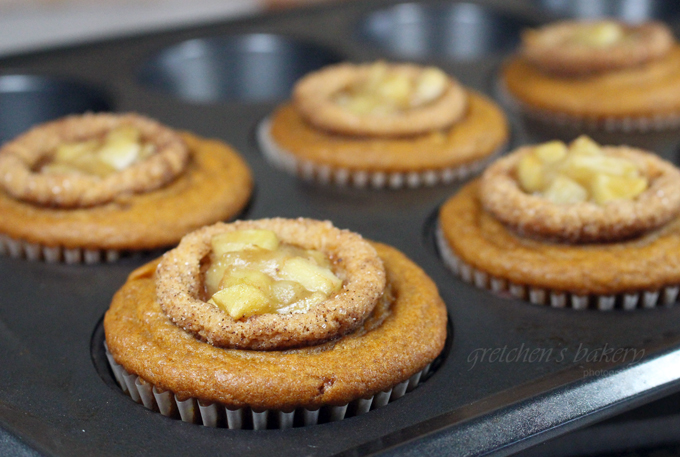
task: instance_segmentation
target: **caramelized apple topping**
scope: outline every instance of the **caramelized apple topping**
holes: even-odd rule
[[[587,22],[581,23],[574,27],[573,32],[571,36],[566,37],[565,42],[572,44],[600,48],[611,46],[624,40],[629,35],[621,24],[613,21],[601,21],[599,22]]]
[[[377,62],[370,66],[367,77],[354,82],[346,88],[335,94],[334,101],[339,105],[356,114],[383,115],[395,114],[413,108],[423,106],[439,98],[447,88],[447,75],[439,69],[434,67],[423,68],[416,76],[388,66],[385,62]]]
[[[251,229],[224,233],[213,236],[211,242],[210,266],[205,273],[204,286],[210,302],[214,304],[235,319],[268,313],[277,313],[281,314],[305,312],[315,305],[324,301],[342,287],[342,281],[333,273],[331,261],[320,251],[305,249],[281,242],[273,230]]]
[[[630,68],[662,58],[668,54],[674,45],[674,36],[667,26],[659,22],[649,22],[633,25],[613,20],[590,21],[565,21],[549,24],[537,29],[523,31],[521,53],[532,63],[546,72],[566,77],[584,76]]]
[[[450,127],[464,117],[468,108],[466,90],[455,80],[439,69],[411,64],[380,62],[369,64],[354,64],[348,63],[333,65],[307,75],[296,83],[293,93],[293,104],[297,112],[306,122],[321,130],[344,135],[372,137],[398,137],[427,134]]]
[[[626,158],[607,156],[594,141],[584,135],[571,142],[569,146],[559,141],[554,141],[537,146],[530,153],[523,155],[516,168],[516,176],[521,187],[525,192],[541,196],[557,204],[568,204],[589,201],[601,205],[616,200],[633,200],[648,188],[649,183],[644,170],[640,169],[637,164]]]
[[[92,139],[60,144],[52,156],[50,161],[41,167],[40,171],[45,173],[64,174],[74,173],[95,175],[101,177],[105,177],[122,170],[148,157],[155,152],[156,148],[154,144],[142,140],[140,130],[132,125],[121,125],[108,132],[103,139]]]

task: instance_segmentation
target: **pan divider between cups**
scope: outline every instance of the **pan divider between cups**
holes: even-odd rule
[[[142,87],[191,103],[206,104],[225,102],[254,103],[259,102],[270,102],[288,98],[295,81],[311,71],[344,60],[342,56],[330,48],[289,36],[269,33],[250,33],[197,38],[177,43],[159,51],[143,63],[137,74],[137,80]]]

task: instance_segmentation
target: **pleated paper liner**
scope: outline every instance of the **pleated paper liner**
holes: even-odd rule
[[[391,189],[429,187],[441,184],[449,184],[455,181],[465,179],[480,172],[505,150],[505,145],[482,159],[457,166],[422,171],[404,172],[396,172],[353,170],[346,168],[337,168],[300,159],[293,154],[277,145],[270,135],[271,120],[266,117],[259,125],[257,129],[257,137],[261,150],[268,161],[276,167],[309,182],[317,182],[325,185],[332,184],[341,187],[370,188],[379,189]]]
[[[104,263],[114,263],[122,257],[133,256],[144,254],[161,254],[166,249],[162,247],[133,250],[104,249],[68,248],[61,246],[45,246],[38,243],[31,243],[24,240],[15,239],[0,233],[0,256],[6,256],[16,259],[25,259],[31,261],[43,261],[47,263],[84,264],[90,265]],[[253,200],[250,201],[234,218],[241,217],[246,214]]]
[[[496,92],[502,103],[516,113],[523,114],[529,119],[545,124],[554,125],[558,127],[577,129],[587,131],[599,131],[611,133],[639,133],[656,132],[680,128],[680,112],[659,114],[652,116],[597,117],[582,117],[538,108],[530,106],[513,96],[502,81],[498,80],[496,87]]]
[[[56,263],[63,262],[67,264],[95,264],[104,262],[111,263],[117,261],[120,257],[122,252],[118,250],[103,250],[79,248],[67,248],[59,246],[53,247],[44,246],[36,243],[31,243],[21,240],[17,240],[5,235],[0,235],[0,255],[4,255],[14,258],[24,258],[31,261],[36,261],[43,260],[48,263]]]
[[[431,375],[439,359],[429,364],[421,371],[386,391],[378,393],[368,398],[361,398],[340,406],[324,406],[316,410],[297,408],[291,411],[269,410],[257,411],[248,407],[233,410],[219,403],[207,403],[194,398],[180,399],[173,392],[159,389],[136,375],[129,373],[115,361],[104,343],[106,356],[115,379],[122,390],[136,402],[165,416],[196,424],[212,427],[235,429],[285,429],[337,421],[367,413],[398,399],[414,389]]]
[[[618,308],[626,310],[632,310],[644,308],[655,308],[659,306],[673,306],[677,300],[680,289],[678,285],[668,286],[655,291],[643,291],[614,295],[579,295],[561,291],[547,289],[524,284],[513,283],[503,278],[496,277],[473,267],[462,260],[451,250],[438,224],[435,233],[436,243],[441,259],[450,270],[464,281],[473,284],[478,288],[487,290],[500,295],[509,295],[515,298],[526,300],[533,304],[546,305],[556,308],[564,308],[569,307],[576,310],[593,309],[604,311],[610,311]]]

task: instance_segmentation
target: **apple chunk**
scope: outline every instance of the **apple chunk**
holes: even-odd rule
[[[521,189],[528,193],[542,197],[557,204],[571,204],[588,201],[600,205],[618,199],[633,200],[648,188],[649,180],[645,175],[645,167],[638,164],[628,158],[609,154],[590,138],[582,136],[575,140],[567,147],[564,143],[557,141],[549,142],[536,146],[520,158],[515,169],[515,176]]]
[[[248,284],[243,283],[236,284],[220,290],[212,296],[211,301],[228,314],[235,320],[252,315],[267,312],[269,307],[269,299],[268,295],[258,288]]]
[[[239,230],[220,234],[212,237],[211,242],[212,251],[215,256],[219,257],[228,252],[240,251],[248,249],[260,248],[268,250],[276,250],[279,245],[279,240],[277,236],[273,231],[253,229],[251,230]]]
[[[204,290],[211,302],[235,319],[246,318],[258,314],[304,312],[341,288],[343,281],[332,272],[332,263],[323,252],[312,249],[306,249],[281,242],[274,231],[259,229],[247,229],[223,233],[213,236],[210,241],[212,250],[209,256],[209,264],[204,272]]]
[[[340,289],[342,282],[331,270],[316,265],[304,258],[296,257],[287,260],[280,272],[280,276],[284,279],[296,282],[300,284],[308,290],[312,292],[320,291],[328,295]]]
[[[605,175],[599,175],[594,181],[592,187],[593,198],[595,202],[601,205],[614,200],[623,199],[630,199],[634,198],[644,191],[648,185],[648,180],[644,177],[611,176]]]
[[[55,150],[49,162],[42,167],[41,171],[48,173],[81,173],[104,177],[125,169],[138,162],[148,157],[155,152],[156,148],[153,143],[143,141],[141,131],[132,125],[122,125],[109,131],[105,137],[60,144]]]

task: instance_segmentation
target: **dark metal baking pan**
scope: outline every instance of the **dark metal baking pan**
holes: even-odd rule
[[[519,42],[520,31],[532,24],[522,20],[517,16],[506,14],[496,9],[473,3],[402,3],[376,10],[364,16],[358,26],[358,39],[377,48],[388,56],[395,58],[421,60],[436,57],[455,59],[480,59],[495,54],[513,50]]]
[[[298,41],[290,37],[271,34],[253,33],[240,35],[231,35],[188,40],[164,50],[147,60],[139,72],[139,81],[151,90],[158,90],[191,102],[239,101],[244,102],[282,100],[288,97],[295,82],[305,74],[324,66],[339,62],[342,58],[329,49]]]
[[[607,420],[593,426],[584,428],[533,447],[519,454],[523,457],[535,457],[547,455],[554,457],[584,456],[601,457],[669,457],[677,455],[680,444],[677,433],[680,426],[680,394],[676,393]]]
[[[33,125],[66,115],[88,111],[95,112],[112,110],[113,106],[108,95],[100,89],[72,80],[34,75],[10,74],[0,75],[0,144],[18,135]]]
[[[563,17],[587,19],[592,19],[608,17],[616,17],[631,22],[641,22],[647,20],[660,20],[665,21],[676,18],[680,13],[680,5],[676,2],[664,0],[535,0],[536,6],[545,10],[557,17]]]
[[[101,351],[100,319],[130,270],[154,257],[150,254],[127,257],[114,264],[87,266],[52,265],[7,258],[0,258],[0,425],[3,431],[0,447],[45,455],[106,456],[212,454],[243,455],[507,455],[550,440],[675,392],[680,386],[680,306],[636,311],[595,312],[551,309],[493,295],[453,277],[440,261],[431,236],[437,207],[458,189],[460,184],[411,190],[383,191],[361,190],[306,184],[270,166],[260,153],[253,134],[259,122],[272,111],[297,74],[336,59],[363,61],[392,57],[386,49],[361,39],[362,28],[382,11],[391,11],[395,2],[379,1],[345,3],[184,29],[0,59],[0,74],[70,81],[104,94],[105,108],[145,113],[171,126],[226,141],[239,150],[252,168],[258,188],[245,218],[306,216],[326,220],[399,248],[425,270],[437,284],[448,309],[453,330],[450,350],[435,375],[408,395],[376,411],[339,422],[280,431],[236,431],[203,427],[165,418],[138,405],[120,391],[105,370],[97,369]],[[471,58],[461,58],[435,44],[413,60],[438,65],[469,86],[494,97],[496,73],[510,49],[491,47]],[[234,83],[232,70],[252,58],[252,48],[228,49],[237,40],[261,36],[275,45],[271,53],[257,56],[267,62],[262,68],[279,70],[285,83],[270,93]],[[530,2],[474,1],[487,17],[502,17],[520,24],[537,24],[555,17]],[[598,135],[609,142],[644,145],[680,164],[678,132],[647,135]],[[538,125],[511,114],[512,146],[555,137],[573,137],[577,132]],[[167,59],[187,57],[181,51],[190,42],[211,48],[197,60],[225,71],[191,70],[176,78]],[[417,5],[424,11],[460,11],[457,2]],[[290,48],[302,60],[290,69],[280,55]],[[33,122],[65,113],[39,108]],[[320,60],[309,59],[308,49],[322,50]],[[196,83],[195,78],[217,78],[214,85]],[[201,89],[182,90],[195,83]],[[26,97],[27,106],[40,106]],[[86,103],[82,110],[99,109]]]

